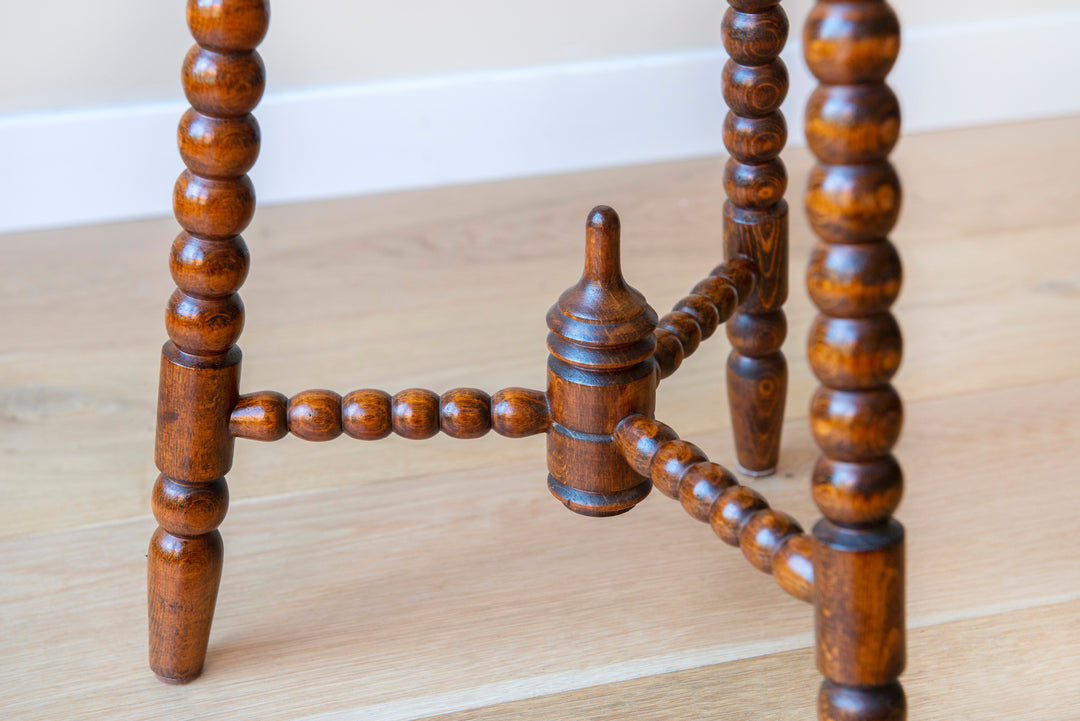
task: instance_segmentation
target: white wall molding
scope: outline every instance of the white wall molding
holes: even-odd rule
[[[724,153],[720,133],[725,108],[719,90],[724,51],[712,50],[269,94],[256,112],[263,129],[263,153],[253,174],[261,205],[641,163]],[[0,233],[169,214],[172,182],[182,167],[174,143],[175,125],[185,102],[0,117]],[[907,28],[902,55],[890,81],[901,97],[906,133],[1080,113],[1080,43],[1080,10],[1011,19]],[[791,69],[792,87],[786,107],[793,145],[802,143],[800,116],[812,83],[795,42],[783,53]]]

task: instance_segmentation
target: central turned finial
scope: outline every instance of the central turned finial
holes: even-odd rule
[[[548,313],[548,398],[552,422],[548,438],[549,490],[572,511],[591,516],[607,516],[625,512],[645,497],[652,487],[649,479],[636,473],[624,460],[611,441],[615,426],[630,414],[653,415],[655,395],[654,351],[657,316],[640,293],[625,283],[620,268],[620,220],[613,209],[600,205],[588,214],[585,269],[578,283],[564,292]]]
[[[591,212],[588,219],[586,234],[586,256],[583,280],[599,282],[614,282],[625,286],[621,273],[621,257],[620,244],[621,222],[616,212],[608,206],[597,206]]]

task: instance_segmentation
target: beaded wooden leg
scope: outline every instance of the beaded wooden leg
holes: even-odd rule
[[[653,415],[657,374],[654,362],[656,315],[639,292],[627,285],[621,275],[619,218],[613,209],[600,206],[589,213],[585,269],[580,283],[565,291],[548,313],[548,398],[551,422],[547,437],[548,485],[552,493],[571,510],[588,516],[610,516],[628,511],[651,491],[651,481],[628,465],[612,439],[617,424],[629,414]]]
[[[889,310],[899,291],[902,269],[895,249],[886,237],[896,221],[900,205],[900,182],[887,158],[899,135],[899,105],[884,80],[898,54],[900,26],[886,2],[866,0],[854,2],[819,2],[811,11],[805,30],[804,49],[808,65],[820,83],[808,102],[806,117],[807,141],[819,162],[811,171],[806,200],[810,223],[822,240],[813,252],[808,274],[809,293],[820,311],[809,337],[809,361],[822,385],[813,397],[810,413],[812,432],[824,452],[813,472],[813,495],[825,517],[814,528],[813,552],[818,666],[825,678],[819,697],[819,719],[833,721],[899,721],[907,715],[904,694],[897,680],[905,664],[903,528],[892,517],[902,494],[902,470],[890,453],[902,427],[902,402],[889,382],[899,366],[902,343],[899,329]]]
[[[181,119],[178,134],[181,155],[188,169],[178,179],[174,192],[175,216],[184,230],[173,244],[170,265],[177,287],[166,309],[166,326],[170,340],[163,349],[159,393],[155,461],[161,473],[153,491],[153,510],[159,526],[151,541],[148,558],[149,665],[162,681],[184,683],[198,677],[204,662],[222,566],[223,549],[218,527],[227,511],[228,493],[224,476],[231,466],[233,442],[229,427],[230,414],[237,401],[241,353],[235,345],[243,326],[244,309],[237,291],[247,275],[248,253],[240,233],[251,220],[255,206],[254,190],[246,173],[254,165],[259,149],[259,127],[250,113],[263,95],[264,79],[263,63],[254,49],[267,32],[269,5],[262,0],[188,0],[187,21],[196,42],[183,64],[183,88],[192,107]]]
[[[724,185],[728,198],[723,209],[725,257],[747,256],[758,265],[757,283],[726,328],[733,347],[727,366],[727,385],[739,468],[752,477],[773,474],[778,462],[788,376],[786,360],[780,349],[788,331],[782,307],[788,292],[788,206],[783,196],[787,183],[786,169],[779,156],[786,140],[787,130],[780,106],[788,90],[787,68],[778,56],[788,37],[788,19],[778,0],[731,0],[723,20],[723,40],[730,57],[723,74],[723,93],[730,110],[724,122],[724,140],[731,157],[724,170]]]

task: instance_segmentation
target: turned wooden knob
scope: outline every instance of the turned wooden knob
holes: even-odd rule
[[[618,422],[631,413],[652,416],[655,396],[654,331],[658,319],[641,294],[626,284],[620,269],[620,220],[613,209],[600,205],[588,217],[585,269],[580,281],[564,293],[548,313],[548,399],[552,420],[548,436],[548,485],[552,493],[571,510],[588,516],[609,516],[628,511],[648,494],[652,486],[648,476],[629,466],[611,439]]]

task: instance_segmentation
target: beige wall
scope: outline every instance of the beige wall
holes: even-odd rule
[[[391,0],[377,3],[351,0],[275,0],[272,30],[262,49],[270,74],[270,90],[364,82],[375,80],[656,53],[709,47],[718,44],[720,15],[727,4],[719,0]],[[112,0],[106,4],[78,0],[43,0],[5,4],[0,42],[0,114],[70,107],[175,99],[179,97],[178,67],[190,40],[184,27],[184,0]],[[948,0],[911,0],[896,3],[907,27],[1013,17],[1075,8],[1078,0]],[[791,0],[785,4],[795,26],[801,23],[811,0]]]

